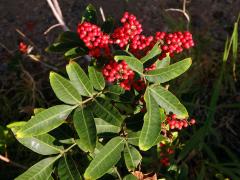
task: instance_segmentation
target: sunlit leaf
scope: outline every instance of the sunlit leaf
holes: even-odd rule
[[[60,158],[60,156],[56,156],[58,157],[50,157],[42,160],[37,163],[31,167],[26,171],[22,174],[16,178],[14,179],[17,180],[45,180],[49,178],[50,177],[53,170],[53,164],[56,160]]]
[[[113,125],[120,126],[123,120],[120,113],[118,111],[111,103],[110,101],[102,99],[103,98],[97,98],[94,102],[92,106],[92,109],[95,115],[100,118],[109,123]]]
[[[72,83],[60,75],[56,73],[52,72],[50,74],[50,83],[53,90],[58,98],[59,99],[64,102],[68,104],[77,104],[81,102],[82,100],[81,96],[79,93],[72,84]]]
[[[83,179],[78,169],[76,164],[73,159],[69,156],[64,155],[59,161],[58,166],[58,175],[60,179],[61,180],[81,180]]]
[[[124,139],[119,137],[114,137],[116,138],[111,139],[100,151],[91,162],[87,168],[84,174],[85,179],[97,179],[101,177],[102,176],[118,162],[121,156],[121,152],[123,151],[124,145]]]
[[[73,84],[74,87],[78,90],[81,95],[86,96],[92,96],[93,94],[93,87],[89,79],[83,70],[76,62],[72,61],[67,65],[66,69],[68,74],[68,75],[70,79]]]
[[[105,81],[103,76],[102,73],[103,72],[98,71],[95,67],[91,66],[89,66],[88,69],[89,76],[91,83],[95,89],[100,91],[104,89],[105,85]]]
[[[44,134],[42,135],[31,137],[21,138],[17,138],[18,141],[25,146],[35,152],[40,154],[45,155],[57,154],[61,152],[62,152],[63,148],[62,146],[58,146],[54,145],[54,141],[56,141],[56,139],[52,136],[48,134]]]
[[[97,130],[98,135],[99,134],[104,133],[119,133],[120,129],[120,127],[113,125],[105,121],[100,118],[94,118]]]
[[[128,64],[129,68],[130,68],[134,71],[138,72],[140,74],[144,73],[143,72],[143,63],[136,58],[131,56],[127,56],[119,55],[121,56],[116,55],[118,56],[114,56],[114,59],[117,61],[123,60]]]
[[[135,170],[140,162],[141,162],[142,158],[142,157],[139,151],[134,147],[126,143],[126,145],[124,151],[124,155],[125,163],[129,171],[131,171]]]
[[[150,91],[148,87],[144,95],[144,99],[146,103],[147,112],[144,117],[144,122],[139,139],[139,145],[140,149],[145,151],[149,149],[154,145],[155,145],[155,142],[158,138],[161,132],[161,124],[165,117],[164,115],[164,111],[161,109],[159,107],[155,100],[152,96]]]
[[[81,142],[88,151],[92,152],[94,149],[96,145],[96,128],[93,116],[89,108],[84,108],[82,109],[78,108],[77,110],[76,108],[73,118],[74,126],[77,132]]]
[[[149,89],[156,102],[168,113],[171,112],[177,115],[178,118],[182,119],[188,117],[188,113],[186,109],[174,95],[170,92],[161,86],[157,85],[159,86],[153,86],[149,87]]]
[[[21,138],[26,137],[40,135],[48,132],[56,128],[62,124],[64,123],[64,121],[75,107],[76,106],[62,105],[56,105],[41,112],[37,114],[32,118],[23,126],[21,128],[16,134],[17,138]]]
[[[166,67],[153,70],[149,71],[146,72],[145,75],[147,79],[148,80],[152,82],[163,83],[164,83],[173,79],[179,76],[185,72],[191,65],[192,61],[190,58],[188,58],[173,64]]]
[[[154,46],[144,57],[139,60],[143,63],[144,63],[148,61],[149,60],[150,60],[155,57],[161,53],[161,50],[159,46],[159,42],[157,42]]]

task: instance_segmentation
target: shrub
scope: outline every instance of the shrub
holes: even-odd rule
[[[61,179],[96,179],[107,176],[128,179],[134,179],[142,177],[160,177],[159,168],[164,169],[170,166],[174,155],[178,131],[196,123],[194,119],[188,120],[189,115],[186,109],[177,98],[168,89],[165,83],[176,78],[188,70],[192,62],[190,57],[175,63],[170,62],[172,56],[195,45],[190,32],[178,32],[172,33],[158,32],[153,36],[146,36],[142,34],[142,26],[133,14],[126,12],[122,17],[120,26],[114,27],[113,20],[109,18],[101,26],[97,25],[96,12],[93,6],[89,4],[76,32],[65,32],[46,50],[56,52],[62,52],[66,58],[70,60],[66,68],[67,76],[54,72],[50,72],[50,84],[58,99],[64,104],[52,106],[47,109],[36,109],[34,116],[27,122],[14,123],[9,126],[19,142],[33,151],[46,157],[15,179],[51,179],[52,175],[57,176]],[[65,126],[69,129],[68,138],[63,138],[61,134]],[[26,48],[21,44],[22,53],[27,53]],[[85,66],[81,68],[80,63]]]

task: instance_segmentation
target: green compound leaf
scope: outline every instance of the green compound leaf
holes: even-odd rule
[[[76,106],[62,105],[57,105],[52,107],[51,107],[37,114],[26,123],[16,134],[17,138],[21,138],[26,137],[40,135],[48,132],[56,128],[62,124],[64,123],[64,121],[68,116],[75,107],[76,109]]]
[[[171,59],[168,53],[167,53],[166,57],[161,60],[156,61],[156,69],[164,68],[170,65],[170,61]]]
[[[18,141],[26,147],[39,154],[44,155],[59,154],[61,151],[62,153],[63,148],[62,146],[58,146],[54,145],[54,141],[56,141],[56,139],[52,136],[48,134],[44,134],[42,135],[31,137],[21,138],[17,138]]]
[[[65,31],[66,32],[62,32],[57,39],[58,42],[67,43],[71,43],[75,45],[76,46],[83,46],[84,48],[85,44],[81,39],[80,39],[78,34],[77,32]]]
[[[139,151],[134,147],[130,145],[129,146],[127,142],[124,150],[124,155],[125,163],[129,171],[134,171],[137,167],[141,161],[142,159],[142,157]]]
[[[53,164],[56,160],[60,158],[60,156],[56,156],[58,157],[50,157],[42,160],[37,163],[31,167],[26,171],[22,174],[16,178],[14,179],[17,180],[44,180],[49,179],[53,170]]]
[[[157,69],[150,71],[146,72],[145,75],[148,81],[149,80],[151,82],[160,83],[164,83],[173,79],[179,76],[185,72],[190,67],[192,62],[191,58],[188,58],[183,60],[168,66],[163,68]]]
[[[64,155],[59,161],[58,166],[58,175],[60,180],[81,180],[83,179],[78,169],[76,164],[73,159],[69,156]]]
[[[120,127],[122,123],[123,119],[121,116],[121,115],[117,109],[112,105],[110,101],[102,99],[103,98],[96,98],[92,106],[92,109],[95,115],[100,118],[109,123],[113,125],[118,126]]]
[[[72,83],[60,75],[56,73],[52,72],[50,74],[50,83],[52,88],[54,92],[58,98],[60,100],[65,103],[70,104],[77,104],[81,102],[82,100],[81,96],[72,84]]]
[[[56,42],[51,45],[47,48],[46,47],[46,51],[51,52],[65,52],[73,48],[80,47],[81,47],[81,51],[82,49],[86,54],[87,52],[87,47],[86,47],[84,42],[80,39],[78,34],[75,32],[66,31],[62,33],[61,33],[57,39]]]
[[[72,48],[65,52],[64,55],[66,58],[75,58],[79,56],[85,55],[86,54],[85,50],[79,47],[75,47],[73,48]]]
[[[149,89],[148,87],[144,95],[144,99],[146,103],[147,112],[144,117],[144,122],[139,139],[139,146],[141,150],[146,151],[150,149],[151,147],[155,145],[155,143],[159,136],[161,132],[161,124],[163,120],[164,119],[160,119],[164,117],[161,115],[165,113],[164,112],[161,108],[160,110],[159,107],[157,103],[154,98],[153,98]]]
[[[121,157],[121,152],[123,151],[124,145],[124,139],[120,137],[116,137],[112,139],[99,151],[101,152],[97,153],[95,157],[91,162],[86,170],[84,174],[85,179],[97,179],[104,175],[109,170],[118,162]]]
[[[88,69],[89,76],[91,83],[95,89],[100,91],[104,89],[105,87],[105,80],[101,72],[96,69],[95,67],[91,66],[89,66]]]
[[[153,96],[155,100],[158,104],[160,106],[166,111],[166,113],[172,112],[172,113],[176,114],[179,119],[187,118],[188,117],[188,113],[186,109],[174,95],[169,91],[162,87],[163,86],[157,85],[159,86],[155,86],[149,87],[149,91],[150,90],[152,96]]]
[[[128,64],[129,68],[130,68],[134,71],[138,72],[140,74],[144,73],[143,72],[143,63],[136,58],[131,56],[126,56],[122,55],[118,56],[119,55],[115,56],[114,55],[114,59],[117,61],[123,60]]]
[[[139,60],[143,63],[147,62],[147,61],[152,59],[153,58],[157,56],[161,53],[161,50],[159,46],[159,42],[157,42],[154,46],[146,55],[147,56],[145,56]]]
[[[96,146],[96,128],[93,116],[90,110],[91,109],[86,108],[82,109],[78,108],[77,110],[76,108],[73,118],[74,126],[77,132],[80,139],[81,143],[85,148],[83,148],[89,151],[92,152]]]
[[[100,118],[94,118],[97,130],[97,134],[106,133],[119,133],[120,129],[120,127],[113,125],[105,121]]]
[[[118,96],[124,93],[125,91],[123,88],[118,85],[112,85],[108,87],[105,89],[106,94],[107,93],[114,94],[114,95],[118,95]]]
[[[91,4],[89,4],[86,8],[84,13],[82,17],[82,22],[85,21],[90,22],[94,24],[98,23],[97,22],[97,13],[95,7]]]
[[[73,85],[78,91],[81,95],[86,96],[90,96],[90,98],[93,94],[93,87],[89,79],[83,70],[76,62],[72,61],[66,66],[66,68],[67,72],[70,79]]]
[[[139,145],[139,139],[141,132],[142,131],[138,131],[136,132],[128,130],[127,133],[127,142],[130,144],[137,146]]]

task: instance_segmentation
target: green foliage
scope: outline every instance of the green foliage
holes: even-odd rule
[[[16,139],[22,144],[33,151],[40,154],[45,155],[58,154],[62,152],[63,148],[62,146],[58,146],[54,145],[54,142],[56,142],[56,139],[52,136],[48,134],[44,134],[42,135],[30,137],[20,138]]]
[[[89,76],[91,83],[95,89],[100,91],[104,89],[105,87],[105,81],[103,76],[101,72],[98,71],[95,67],[91,66],[89,66],[88,69]]]
[[[119,137],[114,137],[116,138],[111,139],[100,151],[91,162],[86,170],[84,174],[85,179],[97,179],[102,176],[111,168],[118,162],[121,156],[121,152],[123,151],[124,145],[124,139]]]
[[[119,61],[125,61],[130,69],[134,71],[136,80],[142,80],[146,86],[141,90],[133,90],[128,91],[119,86],[120,82],[114,83],[106,83],[103,75],[101,69],[105,64],[105,56],[101,59],[95,59],[89,55],[89,50],[80,39],[77,34],[69,31],[61,34],[53,45],[49,46],[47,50],[57,52],[63,52],[65,57],[71,59],[66,66],[66,70],[68,79],[55,72],[50,72],[50,84],[57,98],[65,104],[53,106],[47,109],[41,109],[28,121],[21,124],[9,125],[19,142],[31,150],[39,154],[52,157],[46,157],[30,168],[16,179],[51,179],[53,174],[60,179],[96,179],[110,177],[113,179],[136,179],[136,177],[125,173],[141,169],[142,164],[147,169],[152,166],[147,162],[152,161],[149,153],[157,153],[158,145],[162,140],[167,139],[168,134],[163,132],[169,130],[169,126],[162,126],[167,120],[167,115],[174,113],[180,119],[188,118],[188,113],[186,109],[174,95],[165,88],[163,84],[178,77],[189,69],[191,65],[191,59],[188,58],[174,64],[170,64],[170,57],[168,56],[161,61],[157,62],[161,53],[160,42],[157,42],[149,52],[141,58],[136,57],[128,51],[128,46],[126,51],[117,49],[114,53],[112,60]],[[81,21],[97,23],[96,10],[92,5],[88,5]],[[112,32],[113,20],[109,19],[101,25],[105,32]],[[84,54],[88,61],[88,67],[81,67],[76,59]],[[146,71],[145,68],[155,63],[156,61],[157,70]],[[182,177],[186,177],[187,172],[186,167],[181,167]],[[154,161],[158,161],[159,157],[155,154]],[[69,132],[65,131],[64,127],[68,128]],[[175,137],[177,133],[170,135]],[[62,134],[67,135],[63,139]],[[76,61],[72,61],[74,57]],[[119,166],[121,170],[118,171]]]
[[[96,127],[93,116],[89,108],[85,108],[81,109],[76,109],[73,118],[74,126],[77,132],[80,139],[81,143],[85,148],[86,149],[91,152],[94,151],[96,144]]]
[[[24,180],[28,179],[30,180],[37,179],[41,180],[48,179],[53,171],[53,164],[56,160],[60,158],[60,156],[56,156],[58,157],[52,157],[46,158],[40,161],[34,165],[25,172],[16,178],[16,180]]]
[[[148,54],[140,59],[140,60],[143,64],[144,63],[156,57],[161,53],[161,49],[159,48],[159,44],[161,43],[157,42],[154,46],[149,53],[146,53]]]
[[[118,111],[108,100],[104,100],[103,98],[97,98],[92,105],[92,108],[94,113],[97,117],[101,118],[105,121],[113,125],[120,126],[123,120],[120,113]]]
[[[124,60],[128,65],[131,69],[139,73],[140,74],[144,73],[143,72],[143,63],[139,60],[136,58],[132,56],[131,56],[118,55],[113,58],[117,61],[119,61]]]
[[[72,61],[67,65],[66,69],[69,77],[74,87],[78,90],[80,94],[84,96],[88,96],[91,97],[93,93],[93,88],[92,84],[91,84],[89,79],[81,67],[76,63]]]
[[[56,128],[62,124],[64,123],[64,121],[75,107],[76,106],[62,105],[58,105],[47,109],[37,114],[32,118],[23,126],[21,128],[16,134],[17,138],[20,138],[34,136],[43,134],[48,132]]]
[[[124,150],[124,155],[125,163],[129,171],[134,171],[140,163],[142,159],[142,157],[140,153],[134,146],[130,145],[127,142]]]
[[[82,17],[82,21],[85,21],[90,22],[96,24],[97,22],[97,15],[95,7],[91,4],[89,4],[86,8],[86,9]]]
[[[141,150],[145,151],[149,149],[154,145],[155,145],[155,142],[158,138],[161,132],[161,122],[166,118],[162,118],[162,114],[164,114],[164,111],[161,109],[160,111],[158,105],[152,96],[149,89],[147,88],[144,95],[144,99],[146,103],[147,112],[144,117],[144,122],[139,139],[139,146]]]
[[[159,85],[155,85],[157,86],[153,86],[149,87],[149,92],[150,90],[151,94],[157,103],[163,108],[164,108],[167,113],[169,112],[173,112],[175,114],[181,119],[188,117],[188,113],[186,109],[174,95],[170,92],[161,86]]]
[[[62,101],[68,104],[77,104],[81,102],[82,100],[82,98],[79,92],[74,87],[72,83],[66,79],[64,78],[60,75],[52,72],[51,74],[50,72],[50,83],[53,90],[58,98]]]
[[[76,164],[72,158],[73,157],[69,156],[64,155],[59,161],[58,166],[58,175],[61,180],[70,180],[68,179],[75,180],[81,180],[83,179],[80,173]]]
[[[174,64],[170,65],[166,67],[161,68],[146,72],[145,74],[148,81],[149,80],[151,82],[160,83],[164,83],[173,79],[174,79],[182,74],[191,66],[191,62],[192,62],[191,58],[187,58],[187,59],[180,61]]]

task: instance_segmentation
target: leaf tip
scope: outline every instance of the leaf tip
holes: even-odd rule
[[[52,71],[50,73],[50,77],[54,76],[56,73]]]
[[[148,151],[146,150],[150,149],[141,144],[139,144],[139,146],[140,150],[144,151]]]
[[[16,136],[16,139],[23,138],[24,136],[24,134],[19,131],[18,131],[15,136]]]
[[[86,173],[84,173],[84,179],[87,180],[91,180],[91,177]]]

